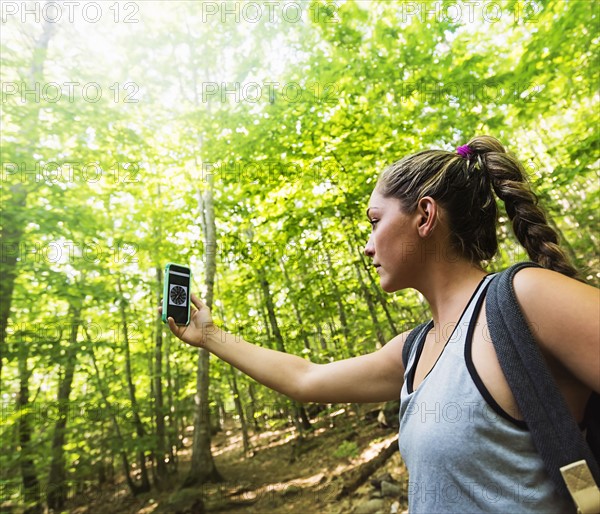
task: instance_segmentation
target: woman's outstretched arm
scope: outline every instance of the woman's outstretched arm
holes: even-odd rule
[[[298,356],[273,350],[249,343],[239,336],[223,331],[213,323],[210,310],[193,294],[192,301],[195,307],[188,326],[178,326],[169,317],[169,327],[176,336],[190,345],[204,348],[266,386],[301,402],[341,403],[380,402],[399,398],[402,384],[404,370],[401,356],[403,344],[408,332],[396,336],[383,347],[375,352],[352,358],[325,364],[316,364]]]

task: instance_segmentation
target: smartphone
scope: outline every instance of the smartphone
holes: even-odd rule
[[[190,303],[191,271],[189,267],[173,263],[168,263],[165,268],[165,275],[163,295],[162,320],[164,323],[168,323],[167,318],[172,317],[177,325],[187,326],[190,321]]]

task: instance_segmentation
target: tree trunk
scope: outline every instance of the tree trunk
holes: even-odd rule
[[[369,312],[371,318],[375,329],[379,347],[385,345],[386,341],[378,319],[374,303],[370,292],[363,279],[359,264],[355,261],[354,265],[359,283],[367,304]]]
[[[170,464],[173,472],[177,472],[177,456],[176,452],[178,447],[179,436],[177,424],[177,418],[179,414],[175,407],[174,396],[179,392],[172,378],[171,370],[170,347],[171,337],[167,335],[165,350],[165,375],[167,386],[167,398],[168,420],[167,439],[168,443]]]
[[[130,467],[126,451],[125,450],[125,443],[117,419],[115,411],[108,398],[108,393],[103,384],[103,381],[96,361],[94,350],[94,344],[88,336],[87,337],[92,361],[95,371],[98,389],[103,399],[107,412],[109,412],[117,440],[121,449],[119,452],[121,459],[122,466],[126,481],[133,496],[143,492],[141,488],[136,484],[131,475]]]
[[[177,432],[177,449],[184,449],[184,441],[188,419],[187,413],[186,411],[185,416],[182,410],[180,401],[176,400],[175,403],[175,411],[177,415],[173,414],[175,423],[178,427]],[[175,386],[175,390],[178,391],[181,389],[181,374],[179,366],[179,362],[175,361],[175,378],[174,382]]]
[[[302,404],[299,404],[300,407],[299,412],[300,421],[302,426],[304,430],[311,430],[312,428],[311,422],[306,410]]]
[[[222,398],[220,394],[215,394],[216,408],[217,413],[216,418],[214,425],[216,432],[220,432],[223,430],[223,426],[226,416],[225,407]]]
[[[223,480],[215,465],[211,451],[211,441],[209,399],[209,352],[202,348],[198,348],[198,358],[195,403],[194,430],[191,465],[190,471],[182,487],[188,487],[212,481],[217,482]],[[208,185],[204,194],[198,191],[198,203],[205,240],[205,257],[206,305],[212,310],[216,269],[216,231],[213,192],[213,177],[209,174]]]
[[[304,344],[305,349],[307,349],[310,353],[311,349],[310,341],[308,337],[301,312],[296,301],[292,301],[291,304],[294,311],[295,316],[298,323],[299,327],[300,336]],[[286,286],[290,291],[292,287],[291,280],[287,272],[287,270],[283,262],[280,262],[281,270],[282,268],[283,275],[286,281]]]
[[[0,202],[3,206],[0,210],[0,239],[4,247],[3,257],[0,261],[0,385],[2,378],[2,371],[4,351],[15,280],[17,275],[17,259],[21,245],[25,217],[23,215],[29,190],[24,184],[18,182],[9,186],[10,195],[7,203],[4,194],[4,189],[0,194]],[[27,87],[43,82],[43,73],[49,42],[55,30],[55,24],[43,19],[42,24],[42,32],[38,39],[34,40],[32,58],[28,74],[29,83]],[[39,101],[21,127],[22,139],[26,142],[19,153],[29,159],[34,152],[38,138],[39,127],[38,122],[41,105]]]
[[[52,457],[50,466],[47,499],[48,507],[57,510],[63,509],[67,500],[68,488],[66,482],[66,472],[64,458],[64,447],[66,436],[66,428],[69,410],[69,401],[77,358],[77,335],[80,324],[81,307],[71,304],[69,308],[69,314],[68,318],[71,322],[64,374],[59,383],[57,399],[58,411],[58,419],[55,424],[51,448]]]
[[[123,342],[125,353],[125,360],[126,378],[132,411],[134,425],[137,437],[141,441],[145,436],[145,431],[139,413],[139,407],[137,401],[135,387],[132,376],[130,348],[129,343],[128,328],[125,301],[119,277],[117,283],[119,294],[119,301],[122,325],[122,330]],[[138,450],[138,463],[140,470],[141,485],[137,489],[138,493],[150,491],[151,487],[146,466],[146,457],[144,449]]]
[[[357,468],[346,474],[342,488],[335,498],[339,500],[351,494],[367,480],[391,457],[398,451],[398,440],[396,438],[381,450],[379,454],[374,458],[362,464]]]
[[[270,292],[269,285],[263,268],[258,269],[258,276],[264,301],[267,311],[267,317],[271,331],[275,340],[276,348],[278,351],[286,353],[284,342],[278,325],[272,296]]]
[[[0,355],[0,382],[2,375],[2,368],[5,344],[8,326],[8,322],[17,270],[17,260],[22,234],[22,223],[17,223],[14,219],[25,209],[27,192],[23,184],[10,185],[11,197],[10,205],[6,206],[3,198],[1,213],[0,232],[3,248],[3,255],[0,261]]]
[[[17,428],[19,445],[20,449],[19,454],[19,462],[22,482],[23,484],[23,494],[25,503],[28,507],[27,512],[30,514],[41,514],[43,507],[41,503],[40,492],[40,486],[32,454],[31,441],[32,430],[31,423],[31,414],[29,411],[29,378],[31,374],[27,366],[28,351],[29,345],[24,341],[16,343],[18,348],[19,392],[17,399],[17,411],[19,415]]]
[[[162,379],[162,355],[163,333],[161,316],[157,314],[156,319],[155,341],[154,354],[154,368],[153,379],[156,432],[156,473],[159,481],[165,478],[168,472],[165,458],[167,454],[166,443],[165,417],[163,396]],[[162,292],[162,270],[160,266],[156,266],[156,275],[158,286],[158,302],[160,303]]]
[[[248,391],[250,398],[250,402],[248,405],[248,415],[247,417],[251,419],[254,426],[255,432],[259,432],[263,430],[259,423],[258,418],[255,414],[255,407],[257,402],[256,398],[255,389],[255,383],[251,381],[248,385]]]
[[[242,432],[242,437],[244,453],[244,458],[251,454],[251,449],[248,434],[246,419],[237,384],[236,373],[235,369],[230,366],[230,375],[231,379],[230,383],[233,395],[236,412],[240,420],[240,424]]]
[[[369,265],[365,259],[365,255],[361,252],[355,235],[352,236],[356,245],[354,248],[349,240],[348,243],[351,253],[356,252],[360,259],[362,266],[369,281],[371,288],[375,292],[377,299],[382,307],[393,335],[400,333],[392,317],[388,307],[388,298],[384,295],[380,286],[375,281],[372,274],[369,270]]]
[[[341,326],[341,330],[343,335],[350,355],[353,349],[351,346],[349,335],[349,330],[346,313],[341,294],[338,287],[336,277],[330,273],[329,276],[332,277],[331,283],[336,301]],[[324,242],[323,249],[329,271],[334,271],[331,257],[325,236],[326,232],[323,228],[321,223],[319,223]]]
[[[269,324],[275,340],[277,350],[286,353],[285,344],[278,325],[274,304],[264,269],[260,267],[258,274],[264,301],[266,305]],[[302,437],[304,430],[311,429],[312,427],[303,406],[298,402],[292,399],[293,407],[293,415],[294,423],[299,433],[299,437]]]

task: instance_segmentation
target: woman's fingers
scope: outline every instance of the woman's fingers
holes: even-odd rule
[[[180,328],[181,327],[177,326],[173,318],[172,317],[168,317],[168,322],[170,330],[177,336],[179,336]]]
[[[203,302],[194,294],[192,292],[191,296],[192,302],[194,306],[200,310],[201,308],[205,306]]]
[[[196,308],[201,309],[204,305],[201,301],[197,296],[193,294],[191,295],[192,303]],[[158,310],[158,313],[162,316],[163,311],[162,306],[159,306],[157,310]]]

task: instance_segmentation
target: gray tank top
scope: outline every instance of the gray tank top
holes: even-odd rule
[[[524,514],[528,513],[565,514],[576,512],[573,503],[559,496],[545,470],[524,422],[514,419],[496,403],[476,372],[471,356],[472,336],[489,281],[493,275],[488,275],[481,282],[468,303],[435,365],[414,392],[413,387],[414,372],[427,333],[433,326],[433,320],[425,326],[411,350],[406,369],[401,395],[399,448],[409,474],[408,494],[410,514],[466,513],[479,513]]]

